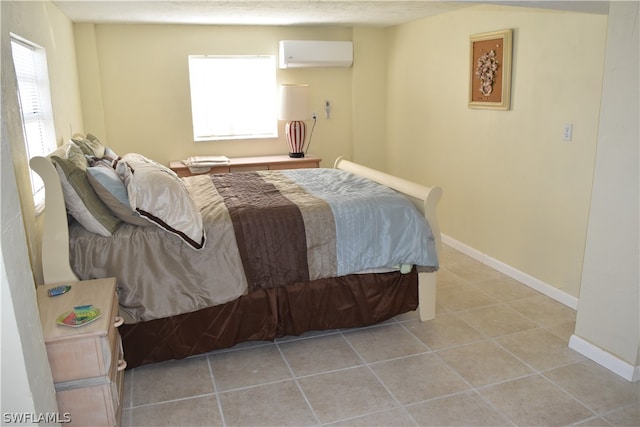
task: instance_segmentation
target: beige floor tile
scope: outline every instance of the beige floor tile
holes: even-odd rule
[[[441,289],[448,286],[458,284],[464,284],[468,283],[468,281],[454,274],[445,268],[441,268],[436,275],[436,280],[437,290]]]
[[[210,393],[214,392],[213,383],[206,357],[197,357],[173,361],[170,361],[138,367],[133,371],[132,392],[133,396],[132,403],[135,406],[178,399]]]
[[[640,407],[640,383],[631,383],[606,369],[589,360],[562,367],[543,373],[547,378],[557,385],[573,395],[591,409],[602,415],[604,413],[634,404]]]
[[[373,362],[425,352],[430,350],[423,343],[399,324],[391,324],[389,325],[373,327],[349,331],[344,333],[344,337],[367,362]]]
[[[217,401],[213,395],[169,402],[130,409],[130,426],[147,426],[151,427],[172,426],[188,426],[192,427],[201,426],[221,426],[223,425]]]
[[[471,285],[466,283],[461,283],[448,286],[437,291],[437,303],[443,307],[448,311],[457,311],[492,305],[498,303],[495,299]]]
[[[275,344],[269,345],[227,352],[210,354],[209,357],[218,392],[244,387],[293,378],[285,362]]]
[[[374,426],[395,427],[415,427],[415,423],[403,408],[399,408],[367,415],[362,417],[354,418],[334,423],[326,424],[326,426],[337,427],[370,427]]]
[[[286,336],[275,339],[275,342],[282,343],[280,342],[285,342],[314,337],[335,334],[339,333],[339,329],[332,329],[328,330],[319,330],[309,331],[305,332],[300,335],[296,336]]]
[[[460,318],[485,334],[492,337],[516,333],[538,327],[536,323],[526,318],[516,311],[505,304],[499,304],[491,306],[475,309],[463,312],[457,314]]]
[[[437,350],[481,340],[487,337],[453,314],[444,314],[426,322],[417,321],[405,323],[405,327],[415,335],[432,350]]]
[[[514,380],[480,389],[479,393],[503,414],[518,426],[556,426],[572,424],[592,417],[596,414],[539,375],[538,374],[528,377]]]
[[[511,302],[508,304],[513,308],[528,318],[533,320],[544,326],[549,326],[557,324],[576,320],[576,311],[544,295],[537,296]]]
[[[444,361],[467,381],[475,387],[479,387],[527,375],[533,373],[533,371],[510,354],[492,342],[488,341],[484,341],[437,352],[437,355],[441,357]]]
[[[565,322],[548,326],[547,329],[562,339],[568,344],[571,337],[575,332],[575,327],[576,321],[570,321],[569,322]]]
[[[419,312],[416,308],[416,310],[411,311],[395,316],[394,319],[398,322],[404,322],[408,321],[417,320],[419,321]]]
[[[640,404],[634,403],[624,408],[617,410],[605,415],[603,418],[615,426],[626,426],[635,427],[640,426]]]
[[[448,245],[443,244],[439,253],[440,263],[441,266],[446,266],[454,264],[474,264],[479,262]]]
[[[309,340],[301,340],[291,341],[279,344],[281,350],[286,360],[296,376],[301,376],[333,370],[356,366],[362,364],[361,360],[341,334],[335,334],[333,335],[322,336]]]
[[[604,419],[600,417],[594,417],[578,423],[572,425],[574,426],[579,427],[611,427],[613,424],[610,423]],[[626,427],[632,427],[634,426],[630,425]]]
[[[454,371],[433,354],[423,354],[374,364],[370,367],[399,402],[404,405],[434,398],[454,393],[470,388]]]
[[[496,338],[496,341],[522,360],[537,370],[545,370],[584,360],[584,356],[569,348],[564,340],[553,334],[545,329],[540,328],[508,336]]]
[[[463,263],[446,265],[447,270],[460,277],[470,282],[480,282],[490,280],[494,280],[503,278],[507,276],[477,261],[472,261]]]
[[[358,367],[340,371],[320,374],[302,378],[298,381],[311,406],[321,423],[328,423],[369,414],[376,411],[391,409],[398,406],[396,402],[374,375],[365,367]]]
[[[455,395],[436,399],[410,406],[406,409],[420,426],[510,426],[511,424],[508,420],[474,392],[467,392]]]
[[[293,380],[220,393],[219,397],[224,415],[226,424],[230,426],[299,426],[316,425],[317,421],[299,389]]]
[[[476,287],[500,302],[510,301],[539,296],[540,293],[510,277],[505,276],[500,278],[473,283]]]
[[[640,426],[640,383],[631,384],[568,348],[568,341],[575,329],[575,311],[444,245],[438,274],[436,319],[420,323],[416,311],[396,316],[382,325],[368,328],[309,332],[300,337],[285,337],[273,342],[250,342],[189,359],[143,366],[126,372],[121,426],[202,425],[312,425],[333,423],[337,426],[481,425],[592,426]]]

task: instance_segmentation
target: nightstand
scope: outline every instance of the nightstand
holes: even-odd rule
[[[277,170],[307,168],[318,168],[321,158],[313,156],[308,156],[301,158],[292,158],[287,155],[274,155],[270,156],[241,157],[230,158],[228,164],[213,167],[208,171],[202,173],[222,173],[263,170]],[[171,161],[169,167],[180,177],[190,176],[194,175],[182,161]]]
[[[116,278],[109,278],[59,284],[72,286],[67,293],[53,297],[48,297],[47,290],[58,285],[43,285],[38,287],[37,296],[41,322],[49,361],[55,386],[60,414],[69,413],[71,421],[68,425],[115,426],[120,424],[121,407],[123,394],[125,364],[120,336],[117,328],[124,322],[118,315],[118,301],[116,293]],[[90,323],[76,327],[57,324],[56,319],[65,313],[72,311],[75,307],[90,304],[100,309],[102,315]]]

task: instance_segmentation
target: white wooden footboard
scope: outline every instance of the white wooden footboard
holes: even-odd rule
[[[430,225],[436,241],[436,248],[440,252],[441,242],[441,236],[436,212],[438,203],[442,194],[442,189],[438,187],[428,187],[360,165],[339,157],[334,164],[334,168],[344,170],[372,180],[398,191],[408,197],[425,217]],[[423,321],[435,318],[436,304],[436,272],[430,273],[419,273],[419,317]]]

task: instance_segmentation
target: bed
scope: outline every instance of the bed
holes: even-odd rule
[[[338,158],[332,168],[247,172],[178,178],[163,166],[137,154],[116,157],[94,137],[75,139],[46,157],[34,157],[29,164],[44,180],[46,192],[41,256],[44,285],[103,277],[117,277],[121,316],[126,320],[120,328],[128,368],[195,355],[249,341],[266,340],[318,330],[367,326],[417,308],[422,321],[435,317],[436,276],[440,236],[435,209],[443,191],[438,187],[426,187]],[[127,199],[136,219],[129,222],[118,217],[110,232],[102,228],[107,222],[87,225],[68,199],[74,182],[90,183],[106,205],[94,172],[101,163],[80,172],[68,165],[69,152],[77,153],[76,145],[82,147],[84,158],[96,161],[104,157],[127,189]],[[391,212],[395,219],[389,223],[377,215],[378,204]],[[371,201],[359,200],[365,190],[376,194]],[[174,187],[180,191],[182,199],[167,190]],[[246,209],[247,204],[260,206],[259,212]],[[373,225],[364,225],[373,214]],[[162,188],[148,194],[147,188]],[[366,227],[375,233],[362,232]],[[164,184],[156,187],[159,178]]]

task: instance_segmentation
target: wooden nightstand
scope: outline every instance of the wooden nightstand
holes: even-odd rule
[[[120,336],[117,329],[124,321],[118,315],[118,301],[116,293],[116,278],[110,278],[68,283],[72,287],[67,293],[50,298],[46,292],[57,285],[44,285],[37,288],[37,296],[42,327],[49,361],[55,385],[60,414],[69,413],[71,421],[68,425],[115,426],[120,424],[121,407],[123,395],[125,361],[124,361]],[[91,304],[101,310],[101,317],[90,323],[79,327],[73,327],[57,324],[56,319],[64,313],[72,311],[74,307]]]
[[[202,173],[224,173],[245,171],[268,170],[299,169],[300,168],[318,168],[321,158],[313,156],[307,156],[303,158],[292,158],[287,155],[273,155],[271,156],[241,157],[231,158],[229,164],[213,167],[208,171]],[[190,176],[194,175],[190,171],[187,166],[180,161],[171,161],[169,167],[181,177]]]

